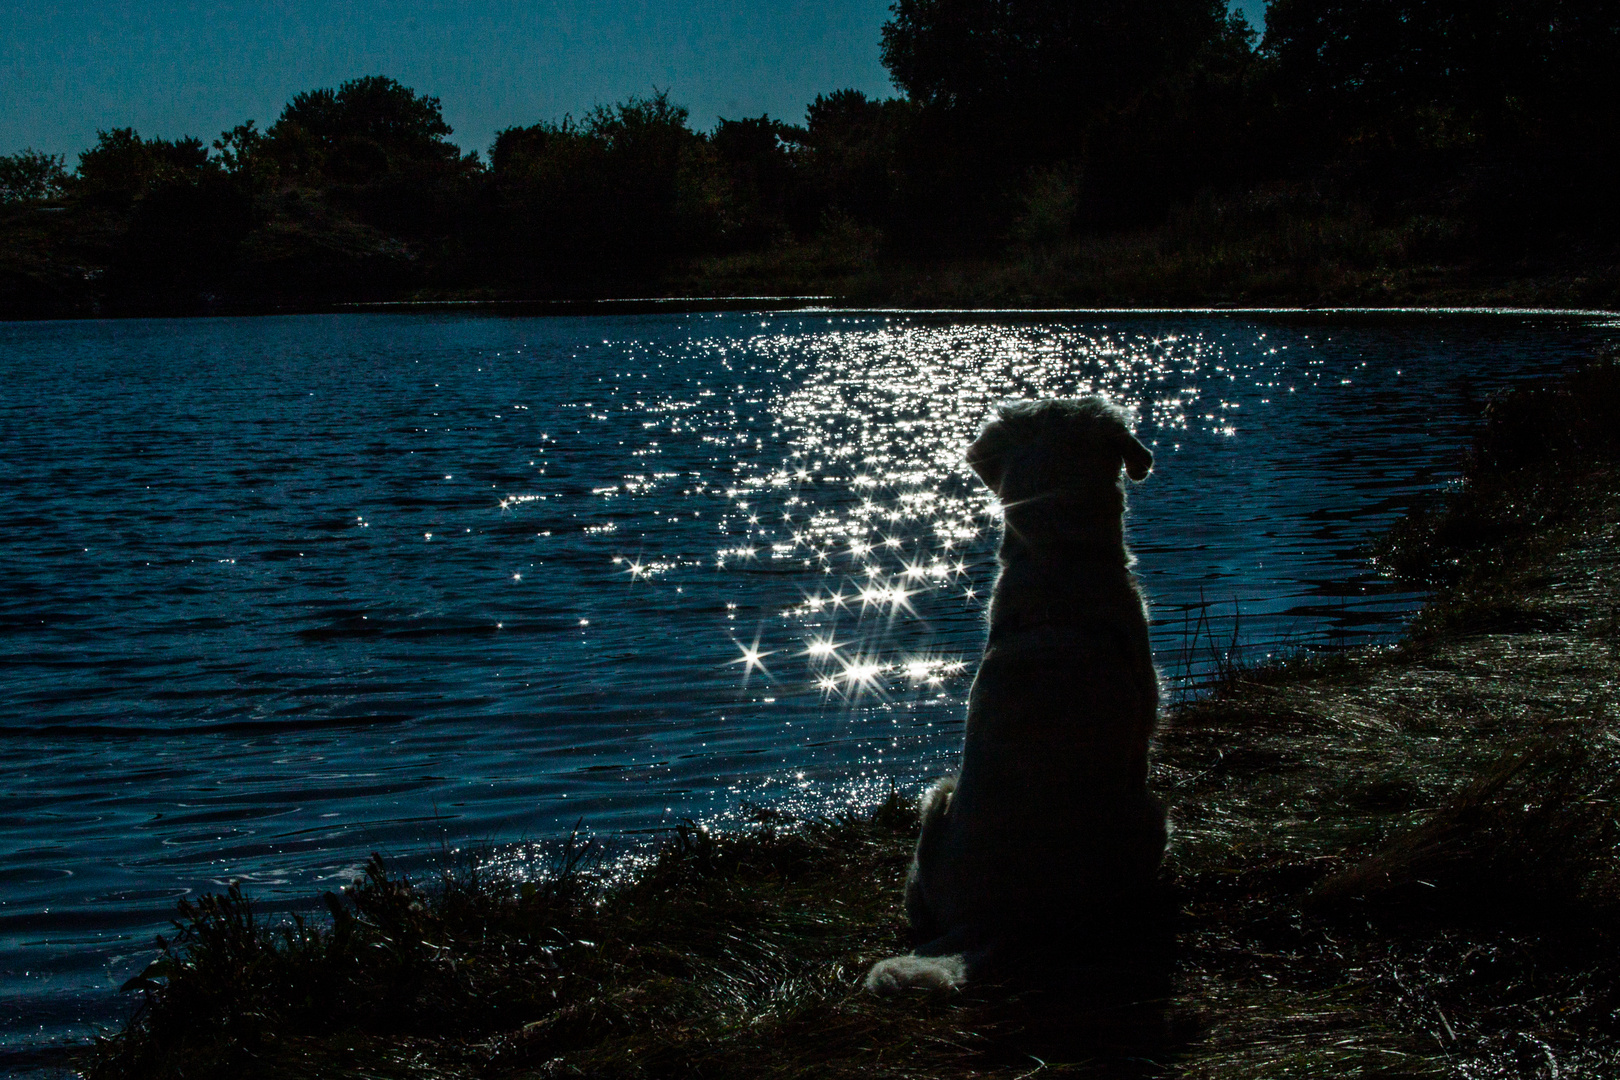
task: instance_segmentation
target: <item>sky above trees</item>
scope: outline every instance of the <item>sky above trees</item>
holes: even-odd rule
[[[826,0],[813,6],[790,0],[449,0],[411,2],[312,0],[76,4],[0,2],[0,82],[7,104],[0,111],[0,155],[28,148],[64,155],[70,165],[101,129],[131,125],[148,136],[212,138],[249,116],[267,124],[300,91],[368,74],[386,74],[441,100],[457,146],[486,153],[497,129],[585,113],[594,106],[661,89],[691,109],[693,125],[707,129],[721,116],[731,119],[762,114],[798,123],[815,95],[849,87],[879,98],[895,92],[879,59],[880,33],[891,0]],[[1242,0],[1252,22],[1259,24],[1263,0]]]

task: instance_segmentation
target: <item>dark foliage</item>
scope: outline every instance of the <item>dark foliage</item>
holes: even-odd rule
[[[1620,830],[1612,810],[1620,778],[1613,755],[1587,733],[1569,729],[1556,738],[1541,738],[1513,750],[1456,793],[1416,828],[1402,832],[1377,852],[1317,886],[1312,899],[1320,908],[1411,919],[1481,920],[1499,925],[1577,929],[1611,922],[1620,898],[1612,855]]]
[[[503,130],[492,147],[484,239],[510,278],[556,293],[591,293],[607,287],[607,282],[640,282],[652,277],[676,254],[713,247],[730,227],[726,195],[711,146],[687,126],[687,111],[660,93],[596,109],[581,120]]]
[[[177,1070],[236,1070],[277,1049],[278,1038],[358,1030],[383,1035],[475,1033],[511,1027],[555,1007],[555,997],[543,996],[556,956],[584,946],[570,933],[589,922],[590,887],[581,873],[589,849],[566,846],[544,882],[529,884],[489,880],[470,868],[446,876],[438,889],[422,890],[388,873],[377,856],[343,894],[325,893],[328,919],[267,921],[238,887],[179,904],[174,937],[158,940],[161,955],[124,988],[146,996],[126,1036],[103,1049],[92,1075],[105,1077],[158,1075]],[[480,994],[498,969],[504,984],[499,995]],[[478,945],[492,936],[500,941],[498,952]]]
[[[61,157],[28,149],[16,154],[0,157],[0,206],[42,202],[62,196],[69,181]]]
[[[1550,470],[1576,471],[1596,463],[1620,459],[1620,356],[1611,356],[1584,367],[1551,385],[1522,387],[1496,397],[1486,406],[1485,423],[1473,441],[1469,471],[1473,475],[1535,466]]]
[[[1602,0],[1276,0],[1269,7],[1263,51],[1276,131],[1296,161],[1349,163],[1360,171],[1360,185],[1392,197],[1426,198],[1467,223],[1474,248],[1490,257],[1519,257],[1540,238],[1570,229],[1611,242],[1620,223],[1607,181],[1620,165],[1620,80],[1613,79],[1613,58],[1620,45],[1620,9]]]
[[[1538,139],[1579,131],[1610,140],[1620,92],[1612,76],[1613,55],[1620,44],[1620,21],[1612,4],[1599,0],[1272,0],[1268,7],[1265,49],[1275,60],[1275,84],[1286,103],[1337,137],[1466,142],[1506,137]]]
[[[339,1044],[350,1047],[418,1040],[454,1041],[497,1073],[542,1063],[559,1054],[628,1039],[616,1052],[633,1058],[645,1024],[664,1027],[678,1045],[682,1031],[779,993],[788,997],[823,995],[829,974],[816,969],[874,928],[819,910],[818,898],[827,888],[850,888],[861,918],[887,903],[859,882],[870,875],[893,876],[918,819],[895,797],[868,821],[851,818],[814,824],[798,832],[762,831],[724,838],[684,825],[630,884],[604,887],[594,846],[570,841],[554,854],[538,880],[519,882],[461,866],[427,889],[388,873],[377,857],[342,895],[327,893],[328,919],[267,922],[238,888],[180,905],[174,938],[159,941],[161,956],[125,988],[144,993],[144,1004],[123,1035],[100,1046],[89,1075],[99,1078],[224,1074],[283,1075],[311,1050],[328,1067]],[[741,959],[748,975],[724,970]]]
[[[1509,538],[1534,537],[1558,522],[1556,514],[1568,513],[1575,500],[1551,496],[1579,484],[1589,470],[1620,462],[1620,358],[1608,356],[1586,364],[1548,386],[1521,386],[1498,396],[1489,403],[1465,465],[1462,486],[1435,505],[1416,509],[1404,518],[1377,544],[1376,560],[1387,572],[1423,582],[1455,582],[1487,568],[1478,555]],[[1470,616],[1497,624],[1514,613],[1472,611]]]
[[[97,145],[80,154],[77,177],[79,192],[88,199],[126,207],[156,188],[177,185],[196,185],[216,169],[209,157],[207,148],[199,139],[192,137],[176,140],[144,139],[130,127],[99,132]]]
[[[1024,152],[1037,160],[1070,154],[1089,121],[1125,106],[1159,82],[1185,68],[1225,24],[1225,6],[1217,0],[1017,0],[989,3],[979,0],[898,0],[883,30],[882,57],[896,83],[919,105],[955,111],[986,124],[1014,124],[1018,141],[1031,140]]]
[[[808,106],[801,164],[803,186],[796,225],[803,230],[814,229],[818,217],[832,210],[871,225],[889,225],[901,210],[904,144],[914,125],[914,110],[900,100],[875,101],[856,90],[842,90],[818,97]]]
[[[127,127],[103,132],[69,176],[59,160],[29,151],[0,159],[0,312],[17,315],[306,307],[353,300],[421,297],[583,298],[671,291],[860,291],[862,299],[926,303],[1122,303],[1467,301],[1499,286],[1526,302],[1593,306],[1620,301],[1620,205],[1609,192],[1620,161],[1620,83],[1611,73],[1620,42],[1620,10],[1605,0],[1270,0],[1263,41],[1220,0],[899,0],[883,30],[883,59],[905,97],[878,101],[851,89],[817,95],[800,127],[766,117],[721,120],[706,133],[662,90],[573,117],[508,127],[489,149],[488,167],[454,145],[439,101],[379,74],[296,95],[265,131],[249,120],[213,141],[146,139]]]
[[[763,116],[738,120],[720,119],[709,141],[726,177],[731,217],[728,244],[740,248],[758,248],[785,238],[794,207],[796,176],[793,151],[806,143],[807,131]]]
[[[156,185],[136,204],[127,229],[115,249],[104,282],[116,302],[129,309],[158,312],[178,307],[177,313],[186,313],[187,304],[174,299],[203,297],[228,280],[239,246],[253,225],[251,202],[239,188],[215,173],[207,173],[194,182],[174,181]]]
[[[273,143],[306,154],[313,151],[314,160],[291,155],[288,159],[302,166],[318,165],[337,177],[357,182],[410,163],[447,164],[460,160],[460,151],[446,140],[453,130],[444,122],[439,99],[419,94],[385,76],[369,76],[345,82],[337,90],[323,89],[297,94],[267,134]]]

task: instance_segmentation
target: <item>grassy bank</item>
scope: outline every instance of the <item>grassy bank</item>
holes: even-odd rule
[[[666,258],[547,283],[511,277],[484,263],[452,274],[448,254],[436,259],[334,212],[264,225],[211,280],[174,282],[128,266],[129,223],[103,205],[0,206],[0,319],[347,311],[373,304],[490,303],[497,312],[611,314],[627,300],[681,300],[699,307],[747,297],[826,297],[828,303],[856,306],[935,307],[1478,306],[1620,309],[1620,249],[1607,225],[1588,234],[1547,227],[1503,237],[1499,221],[1428,200],[1385,206],[1278,184],[1218,199],[1209,196],[1172,208],[1158,225],[1095,232],[1055,227],[972,247],[976,254],[929,253],[898,245],[879,228],[830,213],[817,229],[730,253]]]
[[[1559,234],[1522,239],[1510,245],[1479,237],[1477,223],[1421,208],[1378,212],[1352,201],[1329,201],[1278,188],[1220,202],[1205,200],[1177,209],[1158,227],[1099,235],[1065,235],[1015,242],[989,255],[918,261],[885,254],[879,233],[850,225],[772,249],[693,261],[662,284],[670,296],[833,295],[847,303],[907,307],[1478,306],[1580,308],[1620,308],[1620,253],[1611,242]]]
[[[268,925],[237,892],[181,908],[177,933],[142,981],[143,1010],[85,1062],[91,1077],[788,1076],[938,1077],[1601,1076],[1620,1073],[1620,738],[1620,465],[1620,370],[1610,363],[1493,405],[1460,490],[1386,537],[1378,554],[1393,570],[1434,583],[1438,594],[1399,647],[1246,671],[1168,717],[1156,753],[1154,782],[1176,822],[1165,879],[1178,944],[1168,997],[1134,1003],[983,988],[953,996],[878,1000],[855,990],[866,964],[908,946],[898,898],[917,817],[905,799],[832,821],[763,823],[755,831],[723,836],[684,829],[628,881],[602,885],[590,849],[564,848],[541,882],[519,883],[461,870],[436,883],[406,884],[377,863],[315,922]]]

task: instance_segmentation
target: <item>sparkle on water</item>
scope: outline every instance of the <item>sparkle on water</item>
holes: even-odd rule
[[[738,433],[709,429],[702,440],[732,450],[736,471],[724,485],[689,477],[681,495],[711,504],[690,514],[714,521],[724,540],[710,563],[714,569],[753,573],[767,566],[797,578],[797,597],[732,660],[743,672],[845,698],[952,685],[967,675],[974,640],[957,640],[959,655],[916,655],[914,635],[896,629],[897,620],[927,625],[976,611],[987,593],[1000,508],[963,463],[963,452],[997,402],[1015,397],[1106,395],[1134,409],[1149,444],[1174,452],[1193,434],[1235,439],[1242,391],[1292,391],[1319,383],[1321,358],[1290,364],[1289,343],[1242,348],[1226,335],[1049,326],[923,325],[889,319],[828,318],[824,332],[806,336],[798,319],[715,344],[725,371],[759,363],[789,376],[781,396],[732,398],[731,418],[741,406],[768,413],[769,440],[753,425]],[[637,399],[645,431],[675,433],[708,427],[698,412],[707,390],[660,400]],[[659,578],[709,562],[677,552],[649,553],[613,555],[632,580]],[[679,472],[646,470],[592,490],[603,501],[639,496],[684,481]],[[778,651],[801,659],[801,665],[768,670],[762,660]],[[761,634],[782,642],[782,649],[761,650]],[[641,454],[657,456],[658,439],[649,439]],[[626,534],[647,545],[645,529],[626,529]],[[502,506],[539,497],[512,493]]]

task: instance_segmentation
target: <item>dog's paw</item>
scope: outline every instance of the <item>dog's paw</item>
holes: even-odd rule
[[[962,955],[931,957],[904,955],[880,961],[868,973],[863,983],[864,990],[879,995],[891,995],[908,988],[936,991],[959,989],[967,980],[966,962]]]

